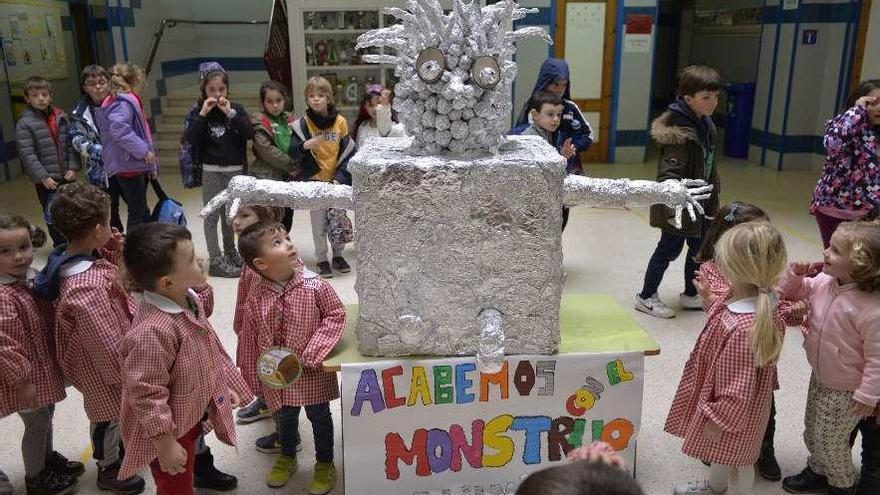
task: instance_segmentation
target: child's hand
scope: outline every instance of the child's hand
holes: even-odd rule
[[[224,97],[220,97],[217,102],[217,105],[224,114],[229,115],[233,111],[231,105],[231,101]]]
[[[72,170],[67,170],[64,175],[64,180],[67,182],[71,182],[75,180],[76,176],[76,172]]]
[[[790,266],[793,273],[798,276],[807,276],[818,272],[824,264],[820,262],[806,262],[794,261],[796,262],[791,262]]]
[[[576,151],[575,147],[572,144],[572,138],[567,138],[563,143],[561,152],[562,156],[568,159],[575,155]]]
[[[312,150],[319,146],[324,140],[323,136],[319,135],[309,139],[303,143],[303,148],[306,150]]]
[[[23,405],[27,409],[37,409],[36,392],[36,388],[34,384],[28,381],[21,384],[16,391],[18,402]]]
[[[157,160],[155,155],[152,151],[148,151],[146,155],[144,157],[144,162],[148,164],[156,164]]]
[[[852,402],[851,413],[855,418],[863,419],[872,415],[874,411],[874,407],[866,405],[854,399]]]
[[[41,181],[43,186],[47,189],[49,190],[53,190],[57,189],[58,185],[58,184],[55,180],[50,177],[46,177]]]
[[[240,407],[242,405],[240,396],[233,390],[230,388],[227,393],[229,399],[230,405],[233,409]]]
[[[595,442],[587,446],[580,447],[569,452],[565,459],[569,462],[573,462],[581,460],[585,460],[589,462],[602,462],[622,469],[626,469],[625,462],[615,450],[608,444],[604,442]]]
[[[218,105],[218,99],[213,97],[209,97],[204,100],[203,105],[199,114],[203,117],[207,115],[214,107]]]
[[[706,424],[704,428],[704,434],[707,439],[712,442],[717,442],[721,440],[722,435],[722,431],[720,427],[711,420],[707,420]]]
[[[386,106],[390,104],[392,92],[388,89],[384,89],[381,93],[380,95],[380,99],[379,104]]]
[[[158,458],[161,470],[172,475],[181,474],[185,472],[185,466],[187,459],[187,452],[177,441],[172,434],[166,434],[153,439],[154,446],[158,452]]]

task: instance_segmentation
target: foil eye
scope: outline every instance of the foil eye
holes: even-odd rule
[[[501,71],[499,63],[494,57],[488,56],[483,56],[476,59],[471,66],[471,78],[478,87],[487,90],[491,90],[501,82]]]
[[[419,56],[416,62],[417,73],[422,81],[430,84],[440,80],[444,71],[446,68],[445,57],[442,51],[437,48],[426,48],[420,52]]]

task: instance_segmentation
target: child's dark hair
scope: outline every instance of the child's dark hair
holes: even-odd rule
[[[110,198],[106,193],[97,187],[89,184],[75,182],[63,185],[57,189],[50,206],[50,212],[53,226],[69,241],[77,240],[87,235],[98,225],[103,224],[108,221],[110,213]]]
[[[283,96],[285,103],[285,110],[289,110],[290,101],[289,92],[285,86],[282,83],[275,80],[268,80],[261,84],[259,91],[261,106],[265,100],[268,91],[273,90],[279,92]]]
[[[51,83],[45,78],[41,76],[31,76],[26,79],[22,85],[22,89],[23,95],[27,98],[31,91],[44,90],[48,90],[51,94],[52,90]]]
[[[267,206],[261,205],[251,205],[246,208],[250,208],[258,218],[260,222],[278,223],[283,219],[285,211],[282,207]]]
[[[718,240],[726,231],[735,226],[744,223],[759,220],[764,220],[769,221],[769,217],[760,207],[747,203],[735,201],[720,207],[706,233],[704,240],[698,253],[695,258],[696,263],[701,263],[714,260],[715,254],[715,246]]]
[[[238,249],[243,259],[248,266],[256,270],[253,264],[255,258],[257,258],[261,255],[260,243],[266,236],[278,233],[286,233],[284,226],[278,222],[266,222],[262,221],[251,225],[244,230],[240,236],[238,242]]]
[[[31,239],[31,244],[36,248],[42,247],[46,241],[46,233],[41,229],[32,225],[27,219],[19,215],[0,212],[0,230],[7,230],[24,229],[28,231]]]
[[[160,222],[148,222],[136,226],[127,234],[123,250],[123,257],[125,265],[130,277],[142,288],[146,290],[153,290],[160,278],[173,273],[175,251],[179,242],[192,239],[191,233],[183,226]]]
[[[862,81],[850,95],[846,102],[845,108],[843,110],[847,110],[855,106],[857,101],[861,98],[868,95],[875,90],[880,89],[880,79],[873,79]]]
[[[534,110],[540,113],[541,109],[544,104],[555,105],[564,105],[564,102],[561,96],[551,92],[542,90],[534,94],[529,101],[529,110]]]
[[[518,487],[515,495],[644,495],[643,491],[636,481],[626,472],[617,467],[602,462],[579,461],[562,465],[554,466],[534,473],[527,477]]]
[[[80,86],[83,86],[89,78],[99,78],[103,77],[109,82],[111,77],[109,71],[101,65],[88,65],[82,69],[80,76]]]
[[[721,76],[715,69],[707,66],[692,65],[683,69],[679,76],[677,94],[678,97],[689,96],[693,96],[700,91],[708,91],[715,92],[720,91],[723,87]]]
[[[212,80],[216,78],[221,78],[222,81],[227,88],[227,92],[229,89],[229,79],[228,75],[225,71],[221,70],[215,70],[207,73],[200,81],[200,89],[202,100],[207,99],[206,88],[207,84]]]

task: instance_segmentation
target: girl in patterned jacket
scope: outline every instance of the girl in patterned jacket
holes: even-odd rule
[[[194,482],[199,486],[199,456],[195,452],[195,441],[212,427],[220,441],[233,446],[236,440],[232,411],[242,400],[251,401],[251,393],[222,346],[208,319],[213,311],[213,291],[206,282],[200,259],[195,256],[190,232],[183,227],[162,223],[147,223],[129,233],[124,250],[125,265],[133,281],[144,290],[144,302],[140,305],[130,331],[123,338],[120,351],[123,371],[121,422],[122,436],[126,444],[126,453],[119,476],[132,476],[142,467],[149,464],[159,495],[192,495]]]
[[[868,80],[861,83],[849,98],[845,111],[827,122],[824,142],[826,158],[822,174],[816,185],[809,211],[816,217],[824,247],[829,248],[831,236],[841,222],[865,218],[876,218],[880,209],[880,163],[877,158],[878,148],[878,131],[880,124],[880,80]]]
[[[262,277],[251,292],[244,321],[254,336],[257,354],[275,346],[287,348],[301,358],[302,376],[289,387],[280,390],[264,388],[264,395],[270,409],[276,414],[282,452],[267,477],[267,485],[275,488],[285,486],[297,469],[296,449],[299,441],[297,431],[300,409],[304,408],[313,428],[317,463],[307,493],[321,495],[333,490],[336,476],[333,460],[334,434],[329,402],[340,397],[335,374],[323,371],[322,363],[342,337],[346,319],[345,309],[332,287],[314,273],[305,275],[296,250],[281,224],[258,223],[245,230],[239,241],[239,248],[245,262]]]
[[[715,261],[732,287],[723,296],[715,299],[708,312],[707,322],[688,359],[665,425],[665,431],[684,439],[682,450],[685,454],[712,464],[708,480],[679,484],[674,489],[675,495],[718,494],[741,495],[750,494],[754,477],[754,468],[770,413],[772,392],[776,381],[776,363],[781,349],[784,324],[777,310],[773,289],[785,267],[786,251],[781,235],[769,223],[751,222],[733,227],[721,237],[715,248]]]
[[[22,453],[25,469],[27,492],[48,495],[66,493],[76,484],[76,478],[84,472],[84,466],[78,462],[71,462],[53,450],[52,426],[55,404],[66,397],[59,367],[52,353],[51,306],[33,296],[29,287],[34,275],[30,266],[33,259],[33,247],[39,247],[45,240],[45,235],[20,216],[0,213],[0,418],[17,412],[24,424],[24,433],[22,437]],[[0,470],[0,495],[12,495],[13,487],[6,475]]]

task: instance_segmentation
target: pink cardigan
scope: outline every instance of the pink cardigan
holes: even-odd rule
[[[853,391],[855,400],[870,406],[876,406],[880,397],[880,293],[870,293],[859,290],[855,284],[839,285],[835,278],[823,273],[811,278],[796,275],[789,269],[781,285],[781,298],[792,300],[808,299],[810,303],[809,329],[804,338],[804,348],[816,379],[825,386],[838,390]]]

